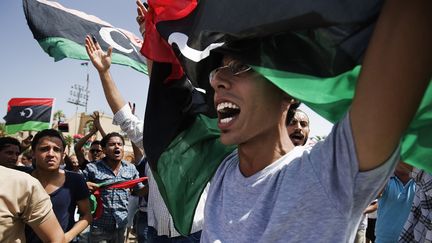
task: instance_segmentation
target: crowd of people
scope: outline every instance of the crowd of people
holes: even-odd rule
[[[98,111],[92,115],[93,125],[88,133],[74,144],[74,154],[66,155],[66,144],[61,132],[54,129],[45,129],[20,141],[12,137],[0,137],[0,242],[102,242],[123,243],[131,232],[135,233],[139,242],[355,242],[432,242],[432,224],[430,220],[431,183],[432,175],[400,161],[400,139],[412,118],[432,75],[432,34],[423,30],[432,27],[428,17],[426,9],[432,5],[426,1],[417,1],[408,7],[399,0],[385,2],[367,51],[353,102],[347,114],[336,124],[325,140],[307,146],[310,122],[307,114],[299,109],[300,102],[271,83],[264,76],[225,52],[219,67],[210,73],[210,85],[213,91],[221,144],[236,147],[221,163],[201,194],[195,210],[189,235],[179,233],[158,182],[158,178],[146,157],[143,143],[144,121],[134,115],[135,107],[125,101],[110,73],[112,47],[105,51],[90,35],[85,38],[86,50],[93,65],[98,72],[106,99],[113,113],[113,124],[118,125],[132,142],[135,160],[130,162],[124,160],[125,138],[117,132],[106,133],[100,124]],[[141,32],[145,34],[145,18],[149,10],[137,0],[138,22]],[[377,211],[376,223],[368,225],[373,235],[366,234],[367,214]],[[92,140],[88,154],[82,148],[97,131],[102,135],[102,141]],[[148,59],[149,75],[152,75],[152,60]],[[211,151],[213,145],[206,144],[206,151]]]

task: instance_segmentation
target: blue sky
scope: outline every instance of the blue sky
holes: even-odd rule
[[[2,32],[0,42],[2,57],[0,61],[1,86],[0,91],[0,122],[4,122],[3,118],[6,114],[8,100],[15,97],[51,97],[56,99],[54,110],[62,110],[68,118],[76,112],[76,106],[67,102],[70,96],[71,86],[77,84],[86,86],[86,75],[88,70],[90,77],[89,88],[90,92],[87,113],[97,110],[106,114],[112,114],[103,94],[98,74],[90,63],[88,67],[79,65],[84,61],[70,59],[66,59],[56,62],[43,51],[34,39],[25,19],[22,7],[22,0],[1,0],[0,5],[0,28]],[[135,0],[96,0],[86,1],[82,0],[66,1],[57,1],[65,7],[82,11],[96,16],[116,27],[128,30],[139,36],[138,26],[135,21],[136,13]],[[127,67],[112,64],[111,73],[125,99],[137,103],[137,116],[144,118],[144,109],[147,96],[148,76]],[[303,106],[303,108],[311,117],[311,135],[324,135],[328,133],[332,125]],[[84,112],[84,107],[78,106],[78,112]]]

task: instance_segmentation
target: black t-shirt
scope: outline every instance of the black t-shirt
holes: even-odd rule
[[[83,176],[77,173],[69,171],[65,171],[65,181],[62,187],[58,188],[58,189],[50,194],[51,201],[53,205],[53,210],[64,232],[68,231],[72,228],[75,223],[74,216],[75,209],[78,201],[85,199],[89,197],[89,191]],[[42,242],[33,231],[30,227],[26,227],[26,240],[33,243]]]

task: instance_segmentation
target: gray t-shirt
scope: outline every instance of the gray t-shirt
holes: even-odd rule
[[[379,192],[392,172],[399,157],[399,150],[396,150],[389,160],[380,167],[370,171],[359,173],[358,164],[348,115],[333,130],[324,142],[319,142],[313,148],[297,147],[292,151],[259,172],[249,177],[244,177],[239,170],[239,161],[237,151],[228,156],[220,166],[211,182],[204,215],[205,220],[202,235],[201,242],[232,242],[236,243],[263,242],[353,242],[358,225],[363,211]]]

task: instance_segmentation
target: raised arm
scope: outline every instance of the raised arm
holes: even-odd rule
[[[86,36],[86,50],[93,64],[99,73],[105,96],[109,105],[114,115],[114,125],[120,125],[122,131],[127,133],[129,137],[138,147],[142,148],[143,125],[143,121],[134,116],[122,96],[109,72],[109,68],[111,64],[111,58],[112,48],[110,47],[106,53],[100,48],[99,44],[93,42],[90,36]]]
[[[432,22],[430,12],[432,8],[432,0],[415,0],[411,1],[397,0],[390,0],[385,2],[367,51],[358,83],[351,110],[351,124],[358,156],[360,172],[378,167],[390,156],[397,146],[403,133],[409,124],[417,109],[432,75]]]
[[[103,138],[106,134],[102,127],[100,123],[100,115],[98,111],[94,111],[92,115],[91,116],[93,120],[93,124],[101,134],[101,135]]]
[[[114,114],[122,108],[126,103],[116,85],[112,79],[111,75],[109,71],[111,63],[112,47],[108,48],[107,52],[103,51],[98,43],[93,42],[92,38],[88,35],[86,38],[86,50],[94,67],[97,69],[101,80],[105,96],[109,105],[111,109]]]
[[[144,155],[143,148],[142,144],[140,145],[135,144],[133,141],[131,142],[132,146],[134,155],[134,160],[133,162],[136,166],[142,160]],[[130,106],[131,112],[134,116],[135,114],[135,107],[136,109],[135,103],[128,102],[129,108]]]
[[[93,126],[89,133],[85,135],[85,136],[78,140],[79,141],[75,144],[74,149],[76,155],[80,166],[84,164],[85,160],[86,160],[84,154],[82,150],[82,148],[87,141],[88,141],[90,137],[94,135],[99,130],[95,127],[97,126]]]
[[[145,31],[145,15],[146,15],[148,10],[147,9],[140,0],[138,0],[136,1],[137,7],[137,15],[136,19],[138,24],[139,24],[139,30],[143,37],[144,39]],[[149,78],[151,75],[151,73],[153,61],[149,59],[146,59],[146,61],[148,72]]]
[[[29,136],[22,140],[20,145],[21,151],[22,152],[23,152],[28,149],[31,145],[31,143],[33,136],[32,134],[29,134]]]

